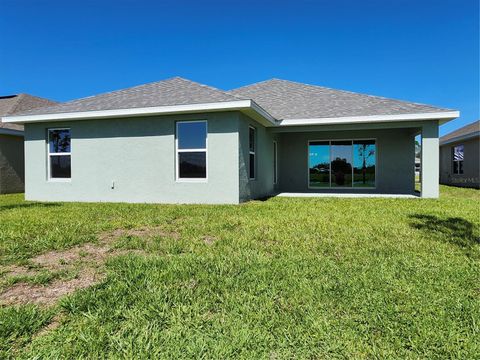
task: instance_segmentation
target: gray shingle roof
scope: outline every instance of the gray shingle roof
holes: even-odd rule
[[[168,79],[102,94],[79,99],[59,104],[55,106],[40,110],[33,110],[24,113],[21,115],[50,114],[73,112],[138,108],[162,106],[179,105],[234,101],[242,99],[241,97],[233,94],[229,94],[221,90],[178,77]]]
[[[42,98],[26,94],[17,94],[19,95],[0,96],[0,117],[20,113],[30,109],[39,108],[50,106],[58,103],[44,98]],[[0,128],[15,130],[23,130],[23,125],[7,123],[3,123],[0,118]]]
[[[238,100],[253,100],[278,120],[289,119],[321,118],[421,113],[442,112],[451,110],[420,104],[355,93],[283,80],[274,79],[250,85],[229,91],[225,91],[178,77],[75,100],[40,109],[36,109],[16,114],[21,115],[55,114],[62,113],[124,109],[193,104],[226,102]]]
[[[452,110],[421,104],[362,94],[339,90],[278,79],[272,79],[228,91],[232,94],[248,98],[253,100],[278,120],[291,119],[323,118],[380,115],[388,115],[450,111]]]
[[[480,120],[476,121],[456,130],[445,135],[440,138],[440,144],[442,144],[451,140],[457,138],[470,135],[478,134],[480,131]]]

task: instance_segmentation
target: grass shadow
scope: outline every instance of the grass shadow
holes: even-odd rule
[[[409,215],[412,220],[411,225],[413,228],[427,232],[431,235],[435,235],[443,241],[457,246],[462,249],[466,250],[470,249],[475,245],[480,243],[480,238],[478,234],[476,234],[474,224],[462,218],[456,217],[442,218],[432,215],[419,214]]]
[[[31,202],[33,203],[21,203],[5,205],[0,205],[0,212],[5,211],[16,209],[35,208],[41,208],[54,207],[61,206],[61,204],[57,203],[37,203]]]
[[[276,196],[277,195],[271,194],[273,195],[267,195],[262,197],[256,198],[253,200],[261,202],[265,202]]]

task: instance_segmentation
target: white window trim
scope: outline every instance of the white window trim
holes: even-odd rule
[[[463,144],[458,144],[454,146],[453,145],[451,149],[452,159],[452,173],[455,175],[462,175],[464,174],[460,172],[460,162],[462,162],[465,160],[454,160],[455,150],[456,147],[462,146],[463,148],[463,155],[465,156],[464,151],[465,153],[465,148]],[[454,165],[455,161],[457,164],[457,172],[455,172],[455,168]]]
[[[176,122],[175,127],[176,128],[175,135],[175,176],[176,182],[189,183],[204,183],[208,182],[208,120],[181,120]],[[205,144],[205,148],[191,149],[179,149],[178,142],[178,124],[183,123],[195,123],[198,122],[204,122],[206,125]],[[206,162],[206,174],[205,178],[181,178],[180,175],[179,168],[180,164],[179,159],[179,152],[205,152]]]
[[[249,166],[248,170],[249,172],[248,177],[249,175],[249,180],[253,180],[252,181],[256,180],[257,169],[256,166],[256,158],[257,138],[257,130],[254,126],[249,126],[248,140],[249,156]],[[254,166],[253,164],[254,170],[254,177],[251,177],[250,170],[250,155],[253,155],[254,161]],[[250,130],[251,128],[254,132],[254,142],[253,151],[250,150]]]
[[[278,145],[277,141],[274,140],[273,142],[274,152],[274,173],[273,184],[276,185],[278,184]]]
[[[377,162],[378,144],[376,138],[357,138],[353,139],[329,139],[307,140],[307,181],[308,189],[315,190],[325,190],[323,189],[332,190],[340,190],[344,189],[355,190],[373,190],[377,188],[377,170],[378,166]],[[332,187],[331,166],[332,157],[331,144],[332,142],[343,141],[352,141],[352,153],[353,151],[353,141],[361,141],[363,140],[371,140],[375,141],[375,186],[371,187],[353,187],[353,173],[354,169],[353,164],[353,152],[352,155],[352,187]],[[330,160],[329,173],[329,180],[330,182],[329,187],[320,187],[310,186],[310,169],[309,164],[310,154],[309,147],[312,142],[329,142],[329,156]]]
[[[65,127],[63,128],[48,128],[47,131],[47,181],[50,182],[71,182],[71,176],[70,174],[70,178],[55,178],[51,176],[51,162],[50,160],[52,156],[70,156],[71,168],[72,169],[72,154],[71,150],[72,146],[71,140],[73,140],[70,138],[70,152],[55,153],[51,153],[50,150],[50,133],[51,131],[60,130],[68,130],[70,131],[70,135],[71,137],[71,128]]]

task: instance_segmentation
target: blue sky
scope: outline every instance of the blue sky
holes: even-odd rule
[[[441,135],[479,118],[479,6],[477,0],[446,0],[278,1],[148,1],[118,0],[46,1],[0,0],[0,94],[27,93],[62,101],[91,95],[175,76],[181,76],[224,89],[228,89],[274,77],[441,106],[461,110],[461,118],[442,126]]]

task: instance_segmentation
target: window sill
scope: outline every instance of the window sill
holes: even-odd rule
[[[179,183],[206,183],[209,181],[206,179],[197,179],[193,178],[191,179],[186,178],[182,179],[176,179],[176,182]]]
[[[70,179],[55,178],[51,178],[46,181],[49,183],[71,183],[71,179],[69,178]]]

